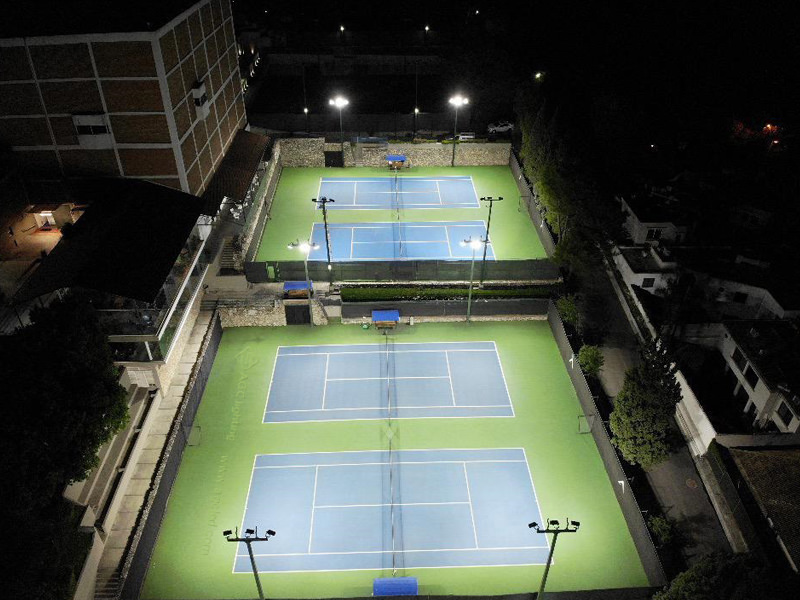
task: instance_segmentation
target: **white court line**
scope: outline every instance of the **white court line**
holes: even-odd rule
[[[448,227],[444,225],[444,228],[447,240],[448,251],[451,258],[453,257],[452,250],[451,242],[449,234]]]
[[[324,375],[324,383],[322,399],[322,408],[325,409],[325,404],[327,391],[328,377],[328,373],[330,358],[330,353],[326,353],[326,359]]]
[[[480,202],[479,197],[477,191],[475,187],[474,180],[472,176],[469,176],[468,178],[472,186],[475,200],[475,203],[473,204],[473,208],[480,208]]]
[[[445,355],[449,381],[452,399],[452,406],[456,406],[455,396],[452,378],[452,374],[450,364],[448,351],[445,349]]]
[[[280,357],[301,356],[311,355],[315,356],[327,354],[337,355],[356,354],[384,354],[385,351],[375,350],[377,351],[358,351],[326,352],[293,353],[279,354]],[[394,350],[390,353],[397,354],[432,353],[441,353],[443,350]],[[446,351],[451,352],[490,352],[494,353],[497,351],[493,349],[483,349],[477,348],[475,349],[451,349]],[[358,345],[356,344],[348,344],[351,345]]]
[[[364,504],[340,505],[317,505],[316,509],[327,508],[357,508],[372,507],[395,506],[428,506],[451,505],[465,505],[470,503],[466,501],[460,502],[453,501],[451,502],[429,502],[407,503],[386,503]]]
[[[316,466],[315,469],[314,482],[312,502],[310,524],[309,538],[308,547],[308,551],[310,554],[312,544],[315,508],[317,485],[319,466]]]
[[[494,346],[494,350],[497,360],[498,365],[500,369],[501,376],[503,381],[508,400],[508,404],[511,408],[512,412],[512,416],[515,416],[515,412],[513,402],[508,387],[506,378],[504,372],[502,363],[499,352],[497,348],[496,342],[491,342]]]
[[[350,227],[350,259],[352,259],[353,258],[354,234],[355,227]]]
[[[440,182],[436,181],[436,191],[439,202],[439,205],[443,205],[443,200],[441,194],[439,183]]]
[[[298,468],[331,467],[331,468],[340,467],[365,466],[389,465],[389,462],[364,462],[362,463],[339,463],[333,464],[317,463],[313,463],[302,465],[276,465],[254,466],[254,470],[269,469]],[[462,465],[465,461],[461,460],[443,460],[439,461],[406,461],[399,464],[405,465],[451,464]],[[480,463],[484,464],[515,463],[524,463],[524,460],[504,459],[477,459],[466,461],[470,464]]]
[[[353,407],[306,409],[274,410],[270,413],[279,414],[321,412],[356,411],[370,411],[383,410],[383,407],[377,406],[368,406],[364,407]],[[427,410],[441,408],[470,408],[474,409],[479,408],[506,408],[508,405],[456,405],[449,404],[445,405],[411,405],[399,406],[395,405],[395,409],[414,409]],[[424,418],[422,417],[406,417],[409,418]],[[377,378],[376,379],[382,380],[385,378]]]
[[[267,553],[261,554],[254,553],[254,556],[261,557],[280,557],[303,556],[354,555],[375,554],[383,554],[396,552],[409,553],[419,553],[423,552],[427,553],[440,552],[472,552],[495,551],[524,550],[532,550],[549,548],[549,546],[519,546],[517,547],[457,548],[431,549],[417,549],[391,550],[359,551],[348,551],[326,552],[271,554]],[[382,569],[351,569],[354,570],[384,570]],[[502,565],[485,564],[480,566],[500,566]],[[236,557],[248,557],[248,554],[241,554]],[[426,568],[443,568],[441,567],[428,567]],[[272,571],[282,573],[287,571]],[[425,567],[412,567],[415,569]]]
[[[444,375],[442,376],[398,376],[390,377],[390,379],[395,380],[418,379],[444,379],[449,377]],[[380,377],[364,377],[362,378],[331,378],[326,381],[351,381],[374,380],[382,380],[386,378]]]
[[[467,462],[462,462],[466,486],[467,490],[470,509],[470,514],[472,523],[475,545],[476,548],[479,548],[479,545],[477,535],[477,529],[474,516],[474,513],[471,496],[469,480],[467,470]]]
[[[249,504],[250,495],[251,493],[253,480],[256,473],[256,462],[259,455],[254,455],[253,464],[250,480],[248,486],[247,494],[245,498],[245,503],[244,510],[242,514],[241,525],[240,531],[244,531],[245,527],[244,524]],[[236,563],[239,556],[238,553],[238,543],[237,546],[237,550],[233,560],[232,572],[236,573]]]
[[[357,189],[358,181],[355,181],[353,185],[353,201],[352,205],[354,206],[358,205],[358,198]]]

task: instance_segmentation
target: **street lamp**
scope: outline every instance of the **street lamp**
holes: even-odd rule
[[[416,138],[417,128],[417,121],[420,111],[418,107],[414,107],[414,129],[412,139]]]
[[[339,113],[340,121],[340,139],[342,156],[342,160],[344,160],[343,132],[342,109],[349,104],[349,101],[345,98],[341,96],[338,96],[334,99],[329,99],[329,105],[334,106],[338,109]]]
[[[580,522],[567,519],[563,528],[558,520],[552,520],[548,519],[546,528],[542,528],[535,522],[530,523],[527,527],[535,529],[537,533],[553,534],[553,542],[551,546],[543,576],[537,596],[537,600],[542,600],[545,587],[555,548],[559,533],[572,533],[577,532],[580,526]]]
[[[480,248],[481,244],[486,245],[487,241],[486,239],[473,239],[470,237],[459,243],[463,247],[469,247],[472,249],[472,253],[470,273],[470,281],[468,293],[468,303],[466,321],[469,322],[471,318],[471,312],[472,292],[474,280],[474,269],[476,250]]]
[[[321,205],[322,209],[324,225],[325,238],[327,254],[327,268],[329,272],[332,270],[331,259],[331,249],[330,240],[327,217],[327,211],[326,204],[336,202],[331,198],[321,197],[318,199],[315,198],[311,201],[318,205]]]
[[[458,109],[463,106],[469,103],[469,99],[460,95],[455,96],[450,98],[448,102],[455,107],[455,112],[454,131],[453,142],[452,165],[450,166],[455,166],[455,158],[457,138],[457,127]]]
[[[303,110],[305,116],[306,126],[306,132],[308,133],[310,132],[309,119],[309,109],[305,106]]]
[[[498,201],[502,201],[503,197],[494,198],[489,196],[479,199],[489,203],[489,207],[486,232],[486,240],[488,241],[490,238],[489,234],[490,228],[493,204]],[[484,246],[480,282],[481,286],[483,284],[485,277],[486,261],[488,242]]]
[[[302,241],[296,240],[286,246],[290,249],[298,249],[304,254],[304,268],[307,287],[307,294],[310,320],[310,324],[313,328],[312,291],[308,268],[308,259],[311,251],[319,249],[319,245],[310,241]]]
[[[277,534],[274,530],[267,530],[265,536],[259,536],[257,532],[257,527],[254,529],[246,529],[244,538],[239,536],[238,526],[234,531],[230,530],[226,530],[222,532],[228,542],[233,542],[237,543],[244,542],[247,547],[249,556],[259,595],[260,600],[264,600],[264,596],[252,548],[252,542],[266,541]]]

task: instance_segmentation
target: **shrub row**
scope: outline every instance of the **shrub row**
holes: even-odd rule
[[[343,301],[352,302],[415,300],[459,299],[468,297],[468,288],[462,287],[450,288],[438,287],[346,287],[341,289],[341,297]],[[548,298],[556,292],[556,286],[544,286],[496,289],[473,289],[473,298]]]

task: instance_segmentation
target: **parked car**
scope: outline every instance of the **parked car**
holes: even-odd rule
[[[508,121],[497,121],[499,122],[489,124],[487,128],[488,133],[492,134],[509,132],[514,130],[514,124]]]

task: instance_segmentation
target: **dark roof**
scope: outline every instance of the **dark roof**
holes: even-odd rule
[[[262,158],[270,143],[271,138],[243,130],[239,130],[216,171],[203,195],[205,201],[204,214],[215,216],[224,198],[228,197],[238,203],[243,201]]]
[[[670,272],[676,270],[672,267],[665,267],[659,264],[648,247],[622,247],[619,251],[634,273]]]
[[[22,0],[11,0],[4,3],[0,20],[0,38],[100,33],[135,32],[149,32],[157,30],[200,0],[128,0],[124,1],[102,0],[61,0],[35,5]]]
[[[203,203],[202,199],[171,188],[133,179],[97,179],[70,183],[70,190],[75,202],[89,203],[83,215],[25,283],[13,299],[19,303],[62,288],[83,287],[149,302],[155,299],[201,213]]]
[[[790,320],[743,320],[739,321],[728,321],[724,323],[733,340],[752,365],[767,387],[774,391],[779,385],[788,388],[787,399],[791,400],[792,394],[800,395],[800,333],[796,325]]]
[[[800,448],[770,449],[746,449],[731,448],[729,451],[764,516],[771,520],[775,531],[780,537],[796,568],[800,567]]]
[[[663,198],[647,194],[640,194],[622,198],[639,221],[643,223],[659,223],[670,222],[677,225],[681,225],[686,223],[686,216],[684,211],[680,209],[676,201],[669,201]]]

